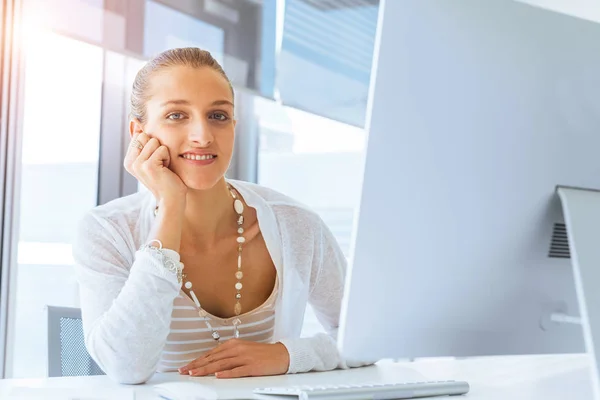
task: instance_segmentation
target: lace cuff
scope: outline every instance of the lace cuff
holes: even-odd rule
[[[181,284],[182,283],[183,273],[184,264],[179,261],[179,255],[174,251],[167,249],[162,249],[162,242],[156,239],[151,241],[147,244],[141,246],[140,251],[144,251],[152,253],[154,257],[158,258],[162,263],[165,269],[174,274],[177,278],[178,283]],[[152,245],[154,242],[158,243],[158,246]]]

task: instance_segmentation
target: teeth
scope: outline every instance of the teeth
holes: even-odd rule
[[[187,159],[194,160],[205,160],[212,159],[215,157],[212,155],[198,155],[188,154],[184,154],[183,157]]]

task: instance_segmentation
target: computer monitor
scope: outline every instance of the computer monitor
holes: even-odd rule
[[[363,359],[565,353],[585,352],[581,325],[549,321],[553,312],[575,317],[580,315],[560,201],[555,192],[557,184],[600,189],[600,24],[514,1],[500,0],[418,0],[381,2],[367,124],[368,136],[361,201],[355,224],[338,340],[341,352],[349,358]]]

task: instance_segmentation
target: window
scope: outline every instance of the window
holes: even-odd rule
[[[13,361],[8,372],[13,377],[45,376],[46,372],[46,347],[47,327],[44,306],[49,305],[78,306],[78,286],[72,268],[71,245],[78,221],[88,209],[96,205],[97,190],[102,78],[102,48],[48,32],[31,32],[26,45],[26,64],[24,77],[23,132],[20,202],[20,228],[16,272],[16,286],[11,289],[13,305],[12,335],[9,335],[9,355]]]
[[[364,131],[359,128],[275,103],[258,97],[255,104],[258,121],[260,143],[258,159],[258,183],[279,191],[305,204],[318,213],[332,231],[345,255],[349,255],[351,235],[355,212],[360,195],[362,170],[362,157],[365,139]],[[323,330],[312,308],[307,306],[302,335],[310,336]]]
[[[286,0],[283,15],[280,53],[276,63],[276,78],[272,92],[279,102],[257,99],[255,103],[259,136],[258,171],[258,183],[278,190],[302,202],[317,212],[332,231],[345,255],[349,256],[354,219],[361,193],[363,158],[366,137],[364,130],[367,100],[379,4],[378,0]],[[308,306],[302,335],[311,335],[322,330],[312,309]]]

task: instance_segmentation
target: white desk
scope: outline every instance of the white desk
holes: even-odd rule
[[[93,390],[94,399],[109,399],[154,400],[159,398],[153,391],[151,384],[174,380],[192,380],[205,384],[214,385],[222,399],[251,399],[252,388],[263,386],[306,384],[353,383],[372,381],[384,383],[388,382],[434,380],[466,380],[471,384],[471,390],[464,400],[518,400],[582,400],[593,399],[589,373],[589,358],[585,355],[561,355],[559,356],[523,356],[479,358],[456,360],[443,359],[396,363],[382,362],[374,366],[345,371],[339,370],[327,372],[227,380],[218,380],[212,377],[191,378],[174,373],[164,374],[156,374],[147,384],[132,386],[114,384],[105,376],[52,378],[42,379],[14,379],[0,380],[0,398],[5,399],[14,390],[23,390],[22,388],[50,389],[46,398],[51,399],[52,388],[71,388],[76,395],[76,389]],[[86,395],[81,391],[82,399]]]

